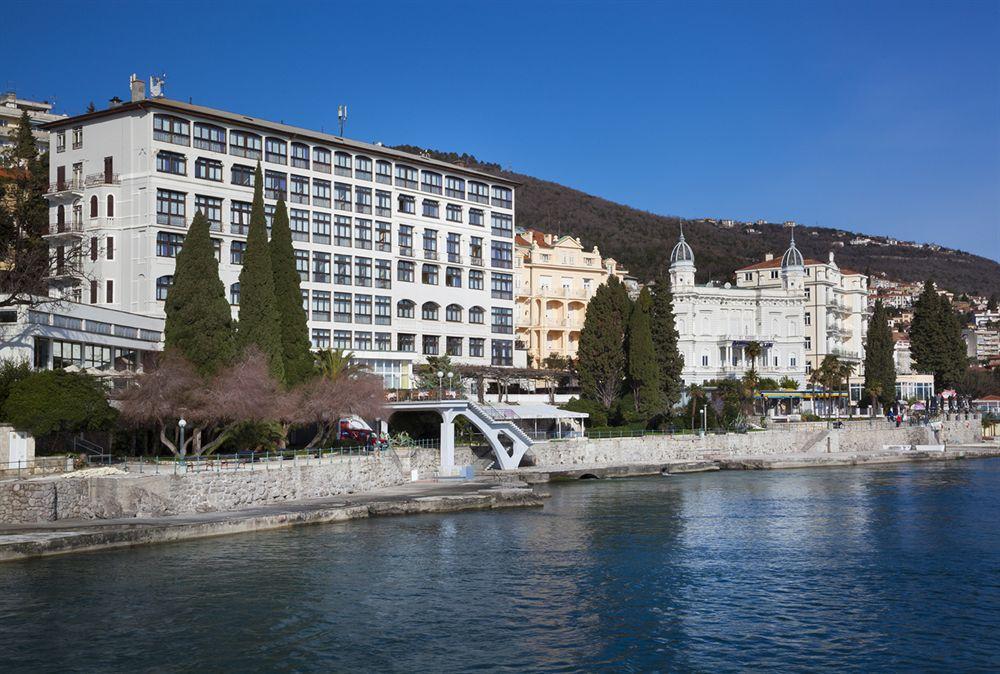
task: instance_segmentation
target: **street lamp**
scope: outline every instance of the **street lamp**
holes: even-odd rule
[[[439,380],[439,400],[443,398],[443,381],[444,373],[440,370],[436,373]]]
[[[707,432],[707,409],[704,405],[701,409],[701,413],[703,421],[703,426],[702,433],[704,436]]]
[[[180,431],[180,443],[179,450],[182,460],[185,454],[185,430],[187,423],[183,417],[179,420],[178,424]]]
[[[449,391],[453,393],[454,387],[453,382],[453,378],[456,374],[452,371],[447,372],[447,376],[449,380]]]

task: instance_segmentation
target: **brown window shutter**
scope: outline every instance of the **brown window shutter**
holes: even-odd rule
[[[114,217],[114,195],[107,195],[107,201],[106,216],[109,218]]]
[[[90,200],[90,216],[88,217],[94,218],[98,217],[98,199],[96,195],[93,195]]]
[[[58,189],[64,189],[66,184],[66,170],[65,166],[58,166],[57,169],[57,185]]]
[[[91,261],[96,261],[98,258],[98,248],[99,246],[98,241],[98,237],[95,236],[90,238],[90,257]]]
[[[90,303],[94,304],[98,303],[98,282],[95,280],[91,280],[90,285]]]
[[[114,299],[113,286],[113,280],[110,279],[106,281],[106,303],[113,303]]]
[[[104,158],[104,166],[105,182],[111,185],[113,178],[113,157],[109,156]]]
[[[109,236],[107,239],[107,260],[114,260],[114,237]]]

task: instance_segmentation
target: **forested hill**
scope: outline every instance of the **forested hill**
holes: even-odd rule
[[[603,255],[614,257],[642,280],[650,279],[666,263],[678,233],[679,217],[659,215],[629,207],[552,182],[501,169],[500,165],[482,162],[469,155],[443,152],[405,145],[397,149],[503,176],[522,183],[516,194],[516,217],[518,225],[552,233],[579,236],[587,247],[598,245]],[[796,228],[796,243],[805,256],[823,260],[833,251],[838,265],[860,271],[885,272],[890,278],[907,281],[933,279],[949,290],[989,295],[1000,292],[1000,263],[961,251],[934,246],[916,247],[902,243],[890,244],[885,238],[828,228],[800,226]],[[779,255],[787,248],[789,233],[781,224],[738,225],[728,228],[708,221],[684,219],[685,233],[695,252],[699,281],[731,279],[734,269],[761,260],[767,251]],[[851,245],[850,241],[859,237],[871,239],[869,245]]]

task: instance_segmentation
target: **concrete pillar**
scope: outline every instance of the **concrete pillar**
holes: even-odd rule
[[[454,437],[454,411],[446,410],[442,412],[442,421],[440,433],[440,474],[443,476],[449,476],[455,474],[455,461],[454,456],[455,452]]]

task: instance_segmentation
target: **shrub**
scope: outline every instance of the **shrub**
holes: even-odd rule
[[[71,433],[109,429],[117,416],[116,411],[109,405],[103,388],[99,381],[86,374],[53,370],[33,373],[13,385],[5,405],[7,419],[18,429],[28,431],[38,438],[58,433]]]

